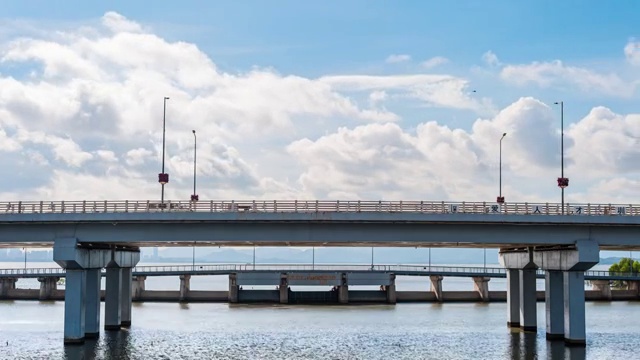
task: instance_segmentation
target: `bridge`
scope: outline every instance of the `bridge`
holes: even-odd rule
[[[99,287],[102,269],[106,267],[105,329],[117,329],[130,322],[132,270],[139,261],[139,247],[152,246],[357,246],[500,248],[500,258],[507,280],[508,326],[519,326],[526,331],[537,329],[535,281],[538,269],[544,270],[546,292],[547,334],[548,338],[562,338],[568,343],[585,345],[584,284],[585,272],[598,262],[600,250],[636,250],[640,248],[640,204],[588,204],[454,202],[434,201],[233,201],[35,201],[0,202],[0,247],[54,247],[54,261],[66,269],[65,316],[65,343],[82,342],[86,336],[95,336],[99,331]]]
[[[290,273],[301,272],[307,273],[322,272],[339,272],[392,273],[398,276],[430,276],[434,275],[446,277],[472,277],[495,278],[507,278],[507,272],[505,268],[457,266],[409,265],[392,264],[388,265],[381,264],[372,265],[318,264],[317,265],[303,264],[252,264],[240,263],[238,264],[213,264],[136,266],[132,268],[132,276],[165,276],[198,275],[205,276],[226,275],[244,272]],[[17,268],[13,269],[0,269],[0,278],[65,278],[66,270],[62,268]],[[603,280],[608,281],[640,281],[640,273],[626,273],[597,270],[586,270],[584,274],[585,281]],[[541,269],[536,269],[536,278],[545,279],[545,271]],[[106,271],[102,271],[102,277],[106,276]]]

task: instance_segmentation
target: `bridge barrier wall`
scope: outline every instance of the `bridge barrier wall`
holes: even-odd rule
[[[337,303],[337,292],[326,291],[322,292],[302,291],[289,293],[289,303]],[[585,300],[590,301],[627,301],[640,300],[638,293],[634,290],[611,290],[611,300],[599,290],[585,290]],[[137,302],[178,302],[180,298],[180,291],[145,290],[141,292],[140,297],[133,300]],[[239,302],[279,302],[279,290],[241,290]],[[374,290],[349,290],[349,303],[366,302],[387,303],[385,292]],[[228,302],[228,291],[198,291],[189,291],[188,302]],[[437,302],[435,295],[432,291],[396,291],[397,302]],[[443,291],[444,302],[483,302],[476,291]],[[6,296],[0,297],[0,300],[39,300],[40,289],[23,289],[17,288],[10,290]],[[489,302],[506,302],[506,291],[489,291]],[[49,301],[64,301],[64,289],[58,289],[53,292]],[[544,291],[537,291],[537,301],[544,301]],[[101,300],[104,300],[104,290],[102,290]],[[327,294],[320,297],[320,293]],[[315,295],[304,295],[314,293]]]

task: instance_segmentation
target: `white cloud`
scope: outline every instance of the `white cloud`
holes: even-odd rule
[[[568,84],[576,87],[585,92],[593,93],[594,92],[613,96],[628,97],[632,96],[636,87],[636,83],[630,82],[623,80],[617,75],[613,73],[605,74],[600,74],[584,68],[569,66],[564,65],[559,59],[551,62],[536,62],[526,65],[508,65],[503,68],[500,75],[503,80],[507,82],[519,85],[523,85],[532,83],[544,88],[553,86],[558,87]]]
[[[624,48],[624,52],[627,60],[630,63],[634,65],[640,65],[640,41],[636,41],[632,39],[628,42]]]
[[[445,64],[449,62],[449,59],[446,58],[441,56],[437,56],[429,59],[421,63],[422,67],[429,69],[432,68]]]
[[[492,66],[500,66],[501,64],[496,54],[489,50],[482,55],[482,59],[487,65]]]
[[[411,60],[411,56],[406,54],[392,54],[387,57],[385,61],[388,63],[397,63],[409,61]]]
[[[194,128],[198,134],[198,192],[202,199],[272,199],[346,198],[361,199],[492,200],[497,194],[499,136],[508,133],[503,142],[503,189],[508,201],[556,201],[559,160],[558,111],[533,98],[522,98],[495,112],[489,99],[470,98],[468,78],[444,74],[372,75],[343,74],[311,78],[295,75],[283,75],[272,69],[256,68],[240,73],[224,72],[194,44],[168,41],[116,13],[106,13],[101,22],[81,29],[35,33],[6,42],[0,38],[0,147],[2,168],[13,170],[5,175],[0,193],[9,198],[38,200],[55,199],[159,199],[157,175],[161,170],[163,97],[167,95],[165,166],[171,177],[165,193],[169,199],[187,199],[192,192]],[[587,116],[565,129],[566,171],[572,182],[566,197],[571,201],[633,198],[640,177],[637,161],[640,117],[633,114],[621,114],[596,106]],[[509,82],[547,86],[569,83],[591,91],[628,94],[634,87],[617,77],[554,62],[505,66],[500,75]],[[441,118],[442,109],[473,110],[483,115],[469,127],[455,126]],[[494,55],[488,63],[502,66]],[[21,73],[10,73],[19,66]]]

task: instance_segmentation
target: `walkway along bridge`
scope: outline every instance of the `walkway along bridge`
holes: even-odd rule
[[[100,284],[102,269],[106,267],[105,329],[117,329],[130,322],[132,270],[139,261],[139,247],[148,246],[359,246],[500,248],[500,259],[507,280],[508,326],[521,326],[525,331],[537,329],[535,280],[539,269],[544,270],[548,338],[565,338],[568,343],[585,344],[584,283],[586,271],[599,262],[599,250],[640,250],[640,204],[578,204],[405,201],[250,201],[74,201],[0,202],[0,247],[54,247],[54,261],[66,270],[65,313],[65,343],[82,342],[86,336],[98,336],[100,324]],[[347,285],[348,277],[340,276],[338,287]],[[230,288],[245,280],[241,279],[230,279]],[[280,277],[281,284],[293,279]]]

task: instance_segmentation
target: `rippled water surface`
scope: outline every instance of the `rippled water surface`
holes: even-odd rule
[[[544,328],[544,303],[538,303],[538,333],[527,334],[506,329],[506,303],[481,304],[466,303],[454,304],[410,304],[363,306],[260,306],[216,304],[134,303],[132,328],[116,332],[103,332],[99,340],[76,346],[63,346],[63,323],[64,303],[59,302],[0,301],[0,359],[566,359],[636,359],[640,340],[640,302],[587,303],[587,350],[566,348],[562,342],[546,342]]]

